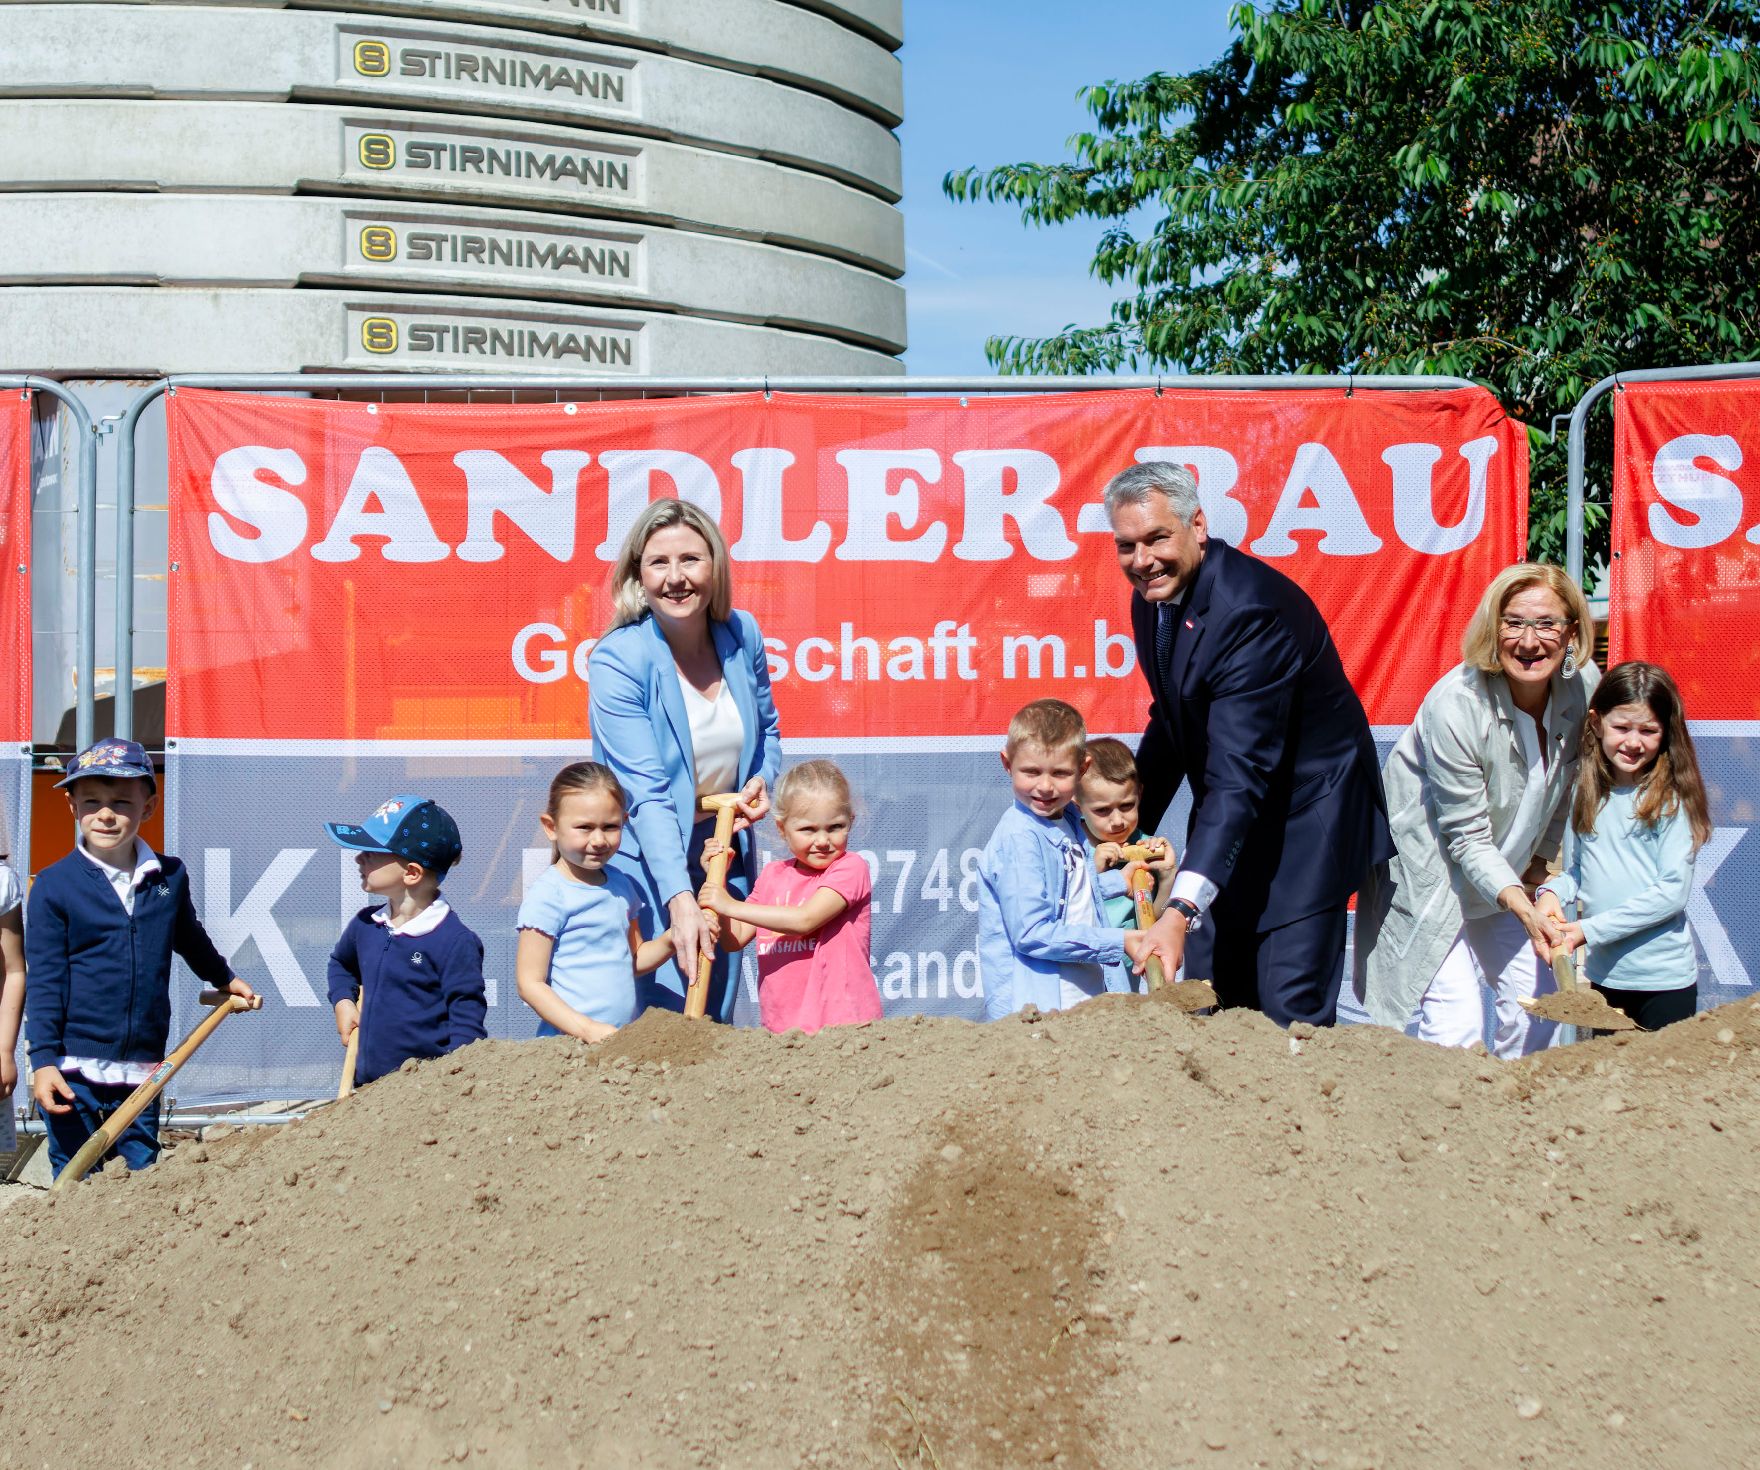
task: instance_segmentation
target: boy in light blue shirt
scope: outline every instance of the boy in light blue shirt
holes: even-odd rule
[[[1010,778],[1015,800],[998,824],[980,861],[978,952],[987,1019],[998,1019],[1032,1004],[1042,1011],[1063,1009],[1111,989],[1126,989],[1124,962],[1136,963],[1146,937],[1104,925],[1099,879],[1072,802],[1087,762],[1085,725],[1078,711],[1060,700],[1046,699],[1028,704],[1011,719],[1002,763]]]

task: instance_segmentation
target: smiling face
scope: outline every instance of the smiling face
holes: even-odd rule
[[[92,776],[77,781],[67,789],[68,802],[88,852],[111,866],[131,868],[134,864],[135,843],[141,825],[154,809],[157,801],[148,781],[140,778],[126,779]]]
[[[1518,698],[1524,693],[1544,696],[1544,689],[1560,669],[1575,630],[1568,611],[1561,599],[1546,586],[1534,585],[1516,592],[1505,602],[1497,630],[1499,665]],[[1551,624],[1542,630],[1531,626],[1534,621]]]
[[[639,563],[640,582],[649,607],[657,617],[677,626],[706,618],[713,598],[714,564],[711,549],[701,534],[685,525],[670,525],[653,532],[644,546]]]
[[[1080,779],[1089,764],[1085,750],[1074,746],[1052,751],[1030,741],[1021,741],[1001,756],[1003,766],[1009,773],[1015,798],[1037,816],[1048,819],[1058,818],[1074,797]]]
[[[590,875],[600,873],[619,848],[626,817],[622,804],[610,790],[603,786],[588,789],[568,791],[561,796],[556,814],[544,813],[539,817],[546,836],[556,845],[559,857],[579,873]]]
[[[821,871],[828,867],[847,851],[852,825],[851,815],[842,799],[833,793],[809,790],[791,799],[787,811],[778,816],[778,827],[793,858],[805,867]]]
[[[1195,577],[1202,560],[1208,537],[1206,518],[1200,508],[1189,526],[1181,520],[1168,496],[1151,492],[1140,504],[1121,504],[1110,516],[1119,564],[1133,587],[1150,603],[1169,602],[1179,598]]]
[[[1631,786],[1644,776],[1655,762],[1661,750],[1665,733],[1663,724],[1647,704],[1630,703],[1617,706],[1602,716],[1591,715],[1598,723],[1601,747],[1611,769],[1616,786]]]
[[[1137,829],[1140,803],[1140,788],[1135,780],[1111,781],[1091,770],[1080,780],[1078,802],[1087,830],[1096,842],[1126,843]]]

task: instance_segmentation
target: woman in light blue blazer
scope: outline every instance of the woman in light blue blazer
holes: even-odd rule
[[[644,936],[673,927],[678,958],[638,982],[640,1003],[680,1011],[699,950],[715,948],[709,920],[695,898],[705,878],[699,855],[715,824],[698,818],[701,796],[739,792],[737,858],[729,867],[727,889],[744,898],[755,876],[756,851],[747,828],[766,814],[781,761],[779,730],[761,633],[751,615],[733,609],[726,544],[712,519],[687,501],[664,499],[653,502],[634,524],[620,552],[613,576],[614,621],[588,657],[589,707],[595,758],[615,771],[628,796],[628,826],[613,865],[633,879],[649,901]],[[739,955],[717,952],[707,1015],[726,1021],[732,1018]]]

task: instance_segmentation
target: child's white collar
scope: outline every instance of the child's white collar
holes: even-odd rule
[[[388,927],[394,935],[415,937],[424,936],[433,932],[444,920],[450,912],[449,906],[443,898],[438,896],[428,907],[411,919],[400,925],[389,919],[388,905],[375,911],[371,916],[372,921]]]

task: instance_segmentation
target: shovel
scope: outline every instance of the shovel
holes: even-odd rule
[[[1160,960],[1151,957],[1145,968],[1146,987],[1150,993],[1165,992],[1163,998],[1182,1011],[1194,1013],[1215,1008],[1219,1002],[1212,987],[1207,980],[1189,980],[1168,984]],[[1151,897],[1156,883],[1153,873],[1140,869],[1130,877],[1138,931],[1146,931],[1156,920]],[[1127,862],[1146,862],[1160,855],[1154,850],[1141,844],[1122,848],[1122,855]]]
[[[1612,1006],[1596,990],[1578,985],[1574,951],[1561,947],[1553,952],[1551,963],[1558,989],[1551,994],[1518,1002],[1530,1016],[1553,1023],[1574,1025],[1580,1032],[1589,1030],[1618,1031],[1638,1029],[1635,1022],[1623,1012]]]
[[[201,1003],[212,1008],[211,1012],[94,1133],[69,1161],[51,1187],[53,1193],[77,1182],[96,1166],[130,1124],[153,1102],[175,1074],[226,1017],[237,1011],[261,1009],[262,1001],[260,995],[248,1000],[226,992],[207,990],[201,994]]]

